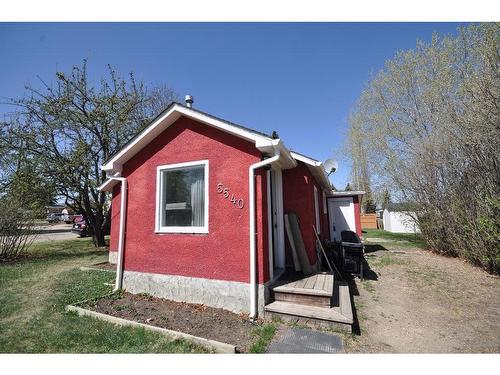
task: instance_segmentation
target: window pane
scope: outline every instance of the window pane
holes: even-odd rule
[[[162,200],[163,204],[162,211],[162,226],[173,226],[200,227],[204,225],[204,201],[205,197],[204,174],[204,166],[196,166],[184,168],[167,170],[162,172]]]

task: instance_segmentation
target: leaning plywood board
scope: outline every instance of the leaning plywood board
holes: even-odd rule
[[[285,226],[287,235],[292,253],[292,255],[294,266],[295,271],[301,271],[301,268],[297,253],[297,251],[295,245],[289,219],[287,214],[284,215],[285,221]]]
[[[312,269],[307,254],[301,233],[296,214],[292,213],[288,213],[288,223],[291,233],[294,244],[300,264],[302,271],[306,276],[312,273]]]

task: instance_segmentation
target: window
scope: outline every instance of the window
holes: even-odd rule
[[[315,185],[314,188],[314,201],[315,215],[316,225],[315,225],[317,234],[320,234],[320,221],[319,204],[319,200],[318,191]]]
[[[157,170],[156,232],[163,233],[208,233],[208,160],[159,166]]]

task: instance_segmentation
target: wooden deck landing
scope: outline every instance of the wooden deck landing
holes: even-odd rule
[[[292,281],[288,280],[279,282],[273,289],[274,301],[264,307],[266,314],[289,318],[300,322],[309,323],[316,322],[337,325],[350,331],[353,323],[353,317],[350,298],[349,288],[347,284],[343,282],[334,282],[334,276],[330,273],[320,273],[297,280]]]
[[[286,283],[273,288],[273,292],[289,293],[316,296],[332,297],[333,293],[334,278],[331,273],[320,273],[298,280]]]

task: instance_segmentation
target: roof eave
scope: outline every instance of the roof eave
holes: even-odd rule
[[[365,193],[365,191],[341,191],[343,192],[337,191],[330,191],[328,195],[330,197],[338,197],[357,196],[363,196]]]
[[[163,131],[175,122],[182,116],[188,117],[201,122],[218,129],[255,143],[258,149],[274,148],[273,142],[276,141],[271,138],[231,124],[198,111],[183,106],[175,102],[160,115],[145,129],[134,139],[101,167],[102,170],[109,171],[117,171],[121,170],[122,165],[159,135]]]
[[[98,189],[100,191],[105,191],[103,192],[111,191],[112,189],[118,182],[117,180],[109,179],[107,179],[104,183],[99,186]]]
[[[307,166],[311,173],[326,191],[331,190],[331,185],[329,180],[328,175],[324,167],[322,162],[305,156],[292,151],[290,153],[295,160],[303,162]]]

